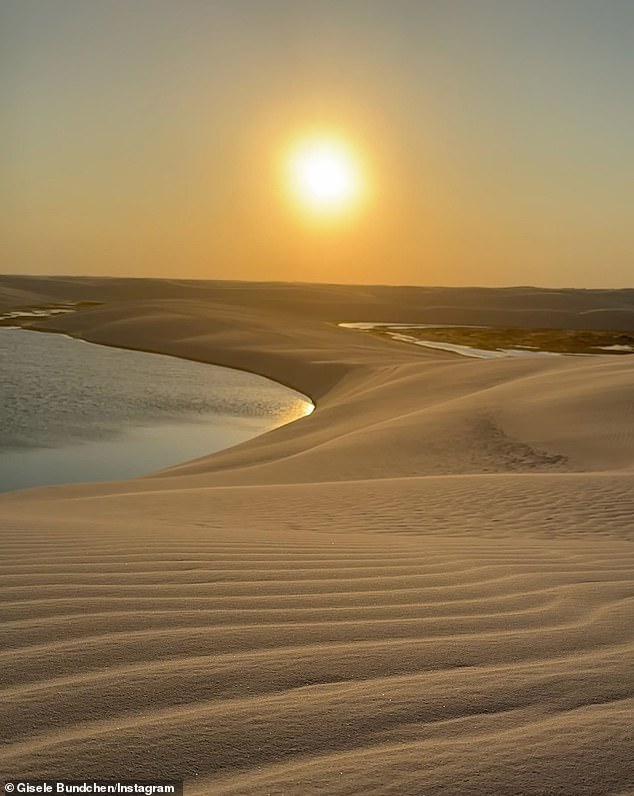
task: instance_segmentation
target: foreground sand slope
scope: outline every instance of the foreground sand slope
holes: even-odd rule
[[[0,765],[4,777],[184,777],[190,792],[221,794],[531,794],[627,794],[634,789],[632,759],[633,673],[634,357],[472,361],[336,328],[337,320],[357,320],[365,289],[357,288],[353,305],[334,301],[330,320],[284,305],[275,289],[265,302],[170,296],[168,283],[160,297],[116,296],[103,306],[46,323],[56,329],[104,343],[157,350],[261,372],[308,393],[318,403],[315,414],[236,448],[133,481],[42,489],[0,496],[3,543],[2,749]],[[112,288],[93,279],[81,287],[83,300]],[[55,285],[61,299],[78,300],[75,286]],[[35,293],[51,296],[46,279]]]

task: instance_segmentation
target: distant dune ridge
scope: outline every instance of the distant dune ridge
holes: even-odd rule
[[[231,449],[130,481],[53,487],[0,496],[3,548],[0,728],[6,740],[0,755],[2,778],[182,777],[190,794],[393,794],[397,796],[623,796],[634,793],[634,640],[634,356],[475,360],[336,327],[338,322],[453,323],[634,330],[634,290],[462,289],[71,278],[3,277],[0,281],[0,308],[60,301],[100,301],[104,304],[38,323],[40,327],[111,345],[157,351],[262,373],[310,396],[317,404],[313,415]]]
[[[294,313],[317,320],[357,321],[407,323],[421,322],[454,324],[475,323],[503,326],[634,330],[634,288],[614,289],[548,289],[527,286],[504,288],[355,285],[125,278],[77,277],[40,277],[15,275],[0,277],[0,307],[56,300],[95,300],[96,296],[105,301],[153,299],[187,299],[243,308],[267,309],[287,315]]]

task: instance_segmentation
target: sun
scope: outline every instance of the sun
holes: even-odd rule
[[[363,194],[363,181],[360,166],[352,150],[341,141],[324,137],[318,137],[301,141],[292,148],[287,164],[289,184],[294,200],[307,210],[323,215],[337,215],[357,205]]]

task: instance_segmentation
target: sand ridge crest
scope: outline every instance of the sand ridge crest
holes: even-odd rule
[[[0,281],[0,296],[74,301],[101,297],[106,303],[41,325],[105,344],[146,348],[258,372],[288,384],[316,399],[315,414],[240,446],[133,481],[39,489],[0,496],[3,535],[2,588],[2,773],[7,777],[183,777],[189,794],[397,794],[401,796],[574,796],[625,793],[632,787],[633,638],[634,358],[473,362],[337,329],[340,320],[426,321],[428,316],[567,318],[590,314],[597,321],[626,311],[632,291],[459,290],[192,282],[186,280],[14,279]]]

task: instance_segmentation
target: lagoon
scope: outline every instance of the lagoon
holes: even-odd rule
[[[0,328],[0,491],[71,482],[118,479],[134,477],[230,447],[311,413],[313,406],[307,397],[258,375],[169,356],[101,346],[64,336],[12,328]]]

